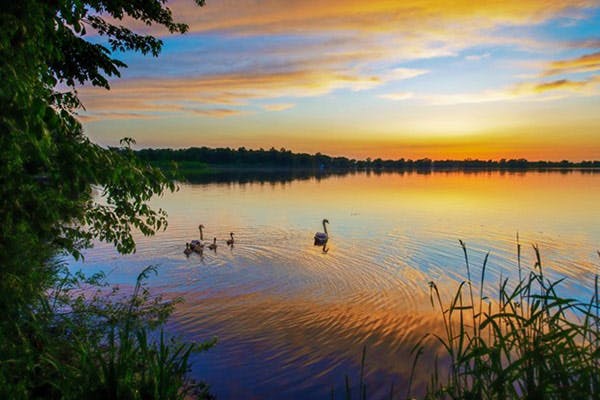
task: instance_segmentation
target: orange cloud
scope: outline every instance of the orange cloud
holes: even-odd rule
[[[556,80],[557,81],[543,83],[533,86],[533,91],[540,93],[552,90],[573,89],[578,89],[587,85],[588,82],[582,81],[572,81],[564,79]]]
[[[261,107],[267,111],[282,111],[287,110],[292,108],[296,105],[295,104],[289,103],[281,103],[277,104],[266,104]]]
[[[407,96],[403,97],[403,93],[384,95],[379,97],[394,100],[412,99],[424,101],[426,104],[440,106],[463,104],[469,104],[526,100],[531,101],[544,101],[555,100],[575,95],[595,95],[599,94],[597,89],[600,82],[600,75],[596,75],[584,80],[576,81],[565,79],[539,83],[526,82],[501,89],[495,90],[487,90],[479,92],[444,94],[430,94]]]
[[[150,113],[154,115],[191,113],[209,117],[227,117],[246,112],[241,108],[258,99],[294,98],[323,95],[339,89],[358,91],[372,89],[393,81],[414,78],[430,72],[424,69],[397,68],[405,62],[435,57],[459,56],[462,51],[477,46],[494,44],[539,50],[543,45],[530,37],[501,36],[496,28],[507,26],[524,26],[542,23],[556,17],[582,17],[588,8],[599,7],[598,0],[514,0],[474,2],[470,0],[406,0],[328,0],[219,0],[209,1],[205,7],[197,8],[191,0],[175,0],[167,2],[178,20],[189,23],[191,32],[219,32],[238,39],[248,35],[286,34],[307,41],[270,43],[255,49],[218,49],[220,57],[212,59],[215,65],[222,60],[243,60],[243,62],[220,65],[209,73],[198,74],[200,64],[207,54],[187,53],[176,61],[188,63],[188,70],[199,75],[178,78],[130,79],[116,82],[110,93],[94,88],[81,88],[81,97],[89,112],[85,114],[88,119],[101,115],[105,118],[118,117],[118,112],[134,114]],[[439,105],[504,101],[527,98],[545,100],[580,93],[589,94],[596,86],[594,82],[558,80],[545,83],[526,83],[473,93],[427,94],[407,92],[396,87],[378,97],[390,100],[412,100]],[[543,77],[566,72],[596,71],[600,69],[600,52],[573,59],[548,63]],[[266,111],[279,111],[293,107],[291,103],[261,105]],[[489,57],[490,53],[482,53],[460,58],[473,61]],[[593,48],[594,40],[578,43],[584,47]],[[142,31],[155,28],[137,25]],[[198,36],[186,40],[198,40]]]
[[[176,16],[189,23],[192,32],[219,30],[250,34],[295,31],[309,32],[335,30],[374,31],[379,32],[401,30],[410,31],[416,26],[428,25],[432,27],[468,19],[480,26],[488,26],[500,24],[513,24],[517,25],[538,23],[558,15],[581,16],[582,10],[597,6],[597,0],[514,0],[474,2],[470,0],[457,0],[450,2],[443,0],[412,0],[404,1],[382,0],[330,0],[326,2],[319,0],[292,1],[288,0],[265,0],[258,2],[251,0],[224,0],[211,2],[201,9],[196,8],[191,1],[175,1],[170,3]]]
[[[421,70],[398,68],[379,76],[361,71],[300,70],[279,72],[229,73],[192,77],[157,79],[132,79],[115,82],[108,94],[104,89],[87,87],[80,90],[80,97],[88,112],[85,114],[89,120],[95,113],[109,120],[116,110],[139,111],[161,113],[179,113],[192,112],[198,115],[226,117],[239,114],[241,110],[236,110],[219,108],[218,111],[194,108],[198,105],[214,104],[243,106],[253,99],[264,99],[280,97],[302,97],[323,95],[337,89],[345,89],[356,91],[371,89],[386,82],[410,78],[425,73]],[[262,106],[268,111],[278,111],[290,108],[294,105],[286,103]]]
[[[187,109],[185,110],[195,114],[204,116],[220,118],[239,115],[246,114],[242,111],[234,109],[222,108],[211,108],[209,109]]]
[[[484,44],[510,45],[528,48],[543,48],[537,40],[531,38],[500,35],[495,28],[506,26],[522,26],[541,23],[556,17],[580,17],[589,8],[598,7],[597,0],[515,0],[474,2],[470,0],[412,0],[406,1],[384,0],[307,0],[303,1],[293,0],[232,0],[210,1],[204,8],[198,8],[190,0],[176,0],[168,3],[177,19],[189,24],[191,33],[218,32],[231,36],[241,36],[282,34],[310,37],[326,36],[338,44],[328,43],[316,44],[319,60],[329,58],[332,63],[344,63],[359,58],[365,59],[410,60],[444,56],[452,56],[469,47]],[[303,45],[277,50],[294,58],[305,51]],[[159,34],[158,28],[132,23],[133,27],[144,32]]]
[[[574,93],[591,94],[598,94],[596,90],[595,90],[600,82],[600,75],[596,75],[586,79],[577,81],[565,79],[562,79],[549,82],[537,83],[539,84],[526,83],[518,85],[514,88],[514,93],[522,95],[526,95],[538,93],[543,93],[551,91],[565,91]]]
[[[125,119],[123,120],[136,119],[154,119],[159,118],[159,116],[145,113],[125,112],[99,112],[89,113],[83,112],[78,115],[78,119],[82,121],[87,123],[91,122],[107,120],[118,120]]]
[[[600,51],[595,53],[588,54],[572,59],[556,61],[550,63],[548,69],[543,72],[542,76],[551,76],[566,73],[570,73],[591,72],[600,70]]]

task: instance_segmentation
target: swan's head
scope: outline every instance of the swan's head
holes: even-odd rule
[[[230,236],[233,236],[235,234],[232,232],[230,232]]]
[[[323,219],[323,223],[329,223],[328,219]]]
[[[198,228],[199,228],[199,230],[203,229],[204,227],[204,225],[200,224]]]

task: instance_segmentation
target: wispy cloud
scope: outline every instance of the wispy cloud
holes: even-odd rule
[[[284,97],[298,98],[316,96],[343,89],[354,91],[368,90],[389,82],[412,78],[424,74],[425,70],[402,68],[396,68],[379,74],[358,69],[341,71],[321,70],[323,71],[307,69],[280,71],[204,75],[192,77],[153,79],[132,79],[114,82],[110,93],[98,88],[89,88],[82,90],[80,95],[90,117],[95,113],[109,119],[115,110],[140,111],[160,113],[193,113],[197,115],[225,117],[240,114],[240,110],[227,108],[227,112],[222,108],[209,109],[201,108],[211,105],[246,106],[251,100]],[[269,111],[280,111],[291,108],[295,105],[286,103],[262,106]]]
[[[161,116],[147,113],[123,112],[99,112],[95,111],[97,112],[89,113],[85,112],[79,113],[78,117],[81,121],[89,123],[90,122],[109,120],[130,120],[157,119]]]
[[[276,103],[272,104],[268,104],[262,105],[262,108],[267,111],[282,111],[287,110],[292,108],[296,105],[292,103]]]
[[[185,109],[185,111],[190,112],[194,114],[211,117],[220,118],[242,115],[246,113],[240,110],[227,108],[208,108],[206,109]]]
[[[477,54],[469,55],[465,57],[465,60],[470,61],[478,61],[489,58],[491,55],[491,53],[487,52],[482,54]]]
[[[600,52],[590,53],[579,57],[570,59],[555,61],[551,62],[547,68],[542,74],[542,76],[548,76],[571,73],[592,72],[600,70]]]
[[[594,91],[600,83],[600,75],[595,75],[586,79],[580,80],[559,79],[554,81],[538,83],[526,83],[518,85],[514,88],[514,93],[528,95],[534,93],[543,93],[553,91],[564,91],[576,94],[584,94],[588,95],[593,94],[600,94],[599,92]]]
[[[414,99],[423,101],[428,104],[437,106],[496,102],[519,101],[527,100],[532,101],[547,101],[560,99],[572,96],[578,96],[599,95],[598,88],[600,84],[600,74],[586,79],[577,81],[573,80],[564,79],[547,82],[536,83],[532,82],[525,82],[501,89],[493,90],[486,90],[478,92],[446,94],[432,94],[413,96]]]
[[[477,92],[458,93],[448,94],[429,94],[419,95],[416,99],[421,100],[430,105],[441,106],[463,104],[468,104],[483,103],[503,101],[509,101],[516,98],[517,94],[505,89],[506,90],[488,90]]]
[[[114,83],[110,94],[95,88],[82,88],[81,97],[88,110],[85,118],[155,118],[162,115],[192,115],[221,118],[241,115],[259,107],[267,111],[281,111],[293,108],[298,98],[323,96],[341,90],[360,92],[381,88],[379,98],[395,101],[412,100],[429,105],[441,105],[526,100],[546,100],[551,98],[593,94],[597,87],[595,79],[575,79],[556,75],[600,71],[600,51],[575,58],[542,63],[539,56],[549,47],[539,35],[517,35],[513,29],[528,28],[561,18],[584,19],[589,9],[599,7],[598,0],[511,0],[488,2],[429,0],[400,1],[378,0],[303,0],[232,0],[210,1],[204,8],[196,8],[190,0],[173,0],[168,2],[177,18],[190,24],[191,31],[166,58],[166,64],[155,69],[145,68],[147,61],[133,63],[129,77]],[[468,85],[453,93],[427,93],[433,86],[404,85],[401,81],[411,79],[418,83],[433,75],[435,80],[448,73],[448,65],[435,59],[454,57],[474,71],[480,60],[496,61],[497,46],[537,53],[535,68],[528,68],[529,75],[511,74],[512,80],[521,79],[525,82],[496,82],[481,90],[469,91]],[[585,48],[596,49],[600,44],[600,38],[590,38],[577,41],[562,41],[561,49]],[[227,43],[207,44],[214,36]],[[152,32],[153,27],[138,26]],[[515,62],[530,61],[519,57]],[[282,99],[292,102],[274,103]]]
[[[382,75],[384,80],[389,81],[402,80],[411,79],[428,73],[428,70],[421,69],[399,68],[395,68],[387,72]]]
[[[580,40],[572,41],[571,41],[567,43],[569,47],[574,48],[583,49],[581,48],[596,49],[600,49],[600,38],[589,38]]]
[[[266,0],[258,2],[251,0],[229,0],[210,2],[200,11],[189,1],[178,0],[172,3],[174,14],[189,22],[192,31],[228,31],[243,34],[255,34],[297,31],[309,32],[335,30],[373,31],[378,32],[403,30],[407,31],[415,31],[414,27],[433,29],[461,21],[474,23],[478,26],[491,26],[511,24],[515,25],[539,23],[559,15],[575,18],[582,18],[582,10],[597,6],[596,0],[512,0],[489,2],[474,2],[470,0],[456,0],[451,3],[441,0],[396,1],[382,0],[363,1],[359,0],[330,0],[326,2],[319,0],[291,1],[287,0]]]
[[[543,83],[533,86],[533,91],[536,92],[541,93],[554,90],[574,90],[576,91],[583,87],[587,86],[591,82],[585,81],[573,81],[564,79]]]
[[[394,93],[389,93],[378,96],[380,98],[386,99],[388,100],[399,101],[406,100],[410,99],[414,97],[414,94],[411,92],[398,92]]]

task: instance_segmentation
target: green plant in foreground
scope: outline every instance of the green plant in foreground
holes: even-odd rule
[[[215,344],[215,340],[199,344],[186,344],[166,339],[161,325],[172,310],[173,303],[164,304],[160,298],[149,302],[149,292],[141,285],[150,272],[155,272],[154,267],[148,267],[140,274],[133,292],[128,302],[120,303],[126,309],[114,311],[110,306],[103,318],[109,326],[101,337],[86,337],[77,343],[81,379],[86,381],[82,386],[84,398],[111,399],[183,399],[193,394],[202,398],[211,398],[204,383],[193,383],[186,375],[190,368],[189,358],[192,352],[206,351]],[[158,338],[153,334],[158,330]]]
[[[207,350],[215,344],[215,340],[199,344],[179,342],[166,336],[163,330],[164,323],[179,300],[165,301],[159,296],[152,297],[145,284],[150,273],[157,270],[149,266],[139,276],[131,295],[115,299],[119,292],[116,288],[107,294],[105,288],[90,296],[90,287],[84,288],[81,283],[96,286],[102,282],[100,275],[83,282],[81,275],[66,274],[54,292],[47,297],[44,306],[34,312],[27,331],[20,330],[12,341],[16,344],[11,356],[0,360],[0,398],[21,399],[37,398],[74,399],[163,399],[212,398],[205,383],[192,381],[188,376],[191,354]],[[74,291],[81,291],[77,297]]]
[[[447,373],[440,376],[437,362],[425,399],[591,399],[600,397],[600,330],[598,276],[595,280],[594,292],[589,302],[563,297],[557,291],[563,279],[553,282],[545,278],[538,246],[533,246],[536,258],[534,268],[523,278],[520,264],[521,246],[517,243],[519,280],[515,288],[509,288],[508,279],[501,279],[496,300],[492,301],[484,296],[485,272],[488,256],[484,260],[478,296],[474,295],[466,246],[461,241],[466,263],[468,280],[461,283],[449,305],[445,306],[435,283],[430,282],[432,305],[436,304],[443,316],[444,335],[426,335],[415,348],[415,365],[423,350],[425,339],[433,336],[443,349],[443,363],[448,366]]]

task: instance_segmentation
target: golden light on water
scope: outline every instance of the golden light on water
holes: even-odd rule
[[[326,396],[332,383],[342,385],[344,375],[357,369],[362,348],[367,344],[367,377],[384,396],[392,379],[400,385],[406,384],[412,365],[411,351],[423,334],[441,332],[439,311],[431,306],[429,282],[435,282],[446,305],[461,281],[466,279],[464,256],[457,240],[466,242],[473,279],[479,281],[485,254],[490,252],[486,269],[484,295],[494,298],[499,280],[517,278],[517,232],[522,246],[522,266],[525,273],[533,267],[534,255],[530,245],[539,244],[547,278],[567,278],[561,286],[567,295],[588,299],[598,267],[597,248],[599,237],[600,174],[572,171],[515,173],[479,172],[353,174],[301,180],[275,180],[181,185],[180,191],[153,201],[169,212],[169,229],[153,238],[139,236],[137,254],[118,258],[109,246],[98,246],[88,252],[82,266],[86,271],[107,270],[112,283],[132,282],[141,268],[150,264],[159,266],[159,277],[150,284],[169,297],[183,295],[187,301],[177,308],[172,328],[190,339],[200,341],[218,335],[220,344],[198,358],[196,374],[217,386],[223,397],[234,397],[253,392],[258,397],[268,396],[264,390],[284,391],[301,399],[307,393]],[[197,225],[203,223],[205,238],[217,237],[219,249],[185,257],[182,245],[198,237]],[[312,244],[315,231],[322,231],[322,218],[330,220],[328,251]],[[432,365],[437,345],[432,341],[422,359],[422,365]],[[414,387],[423,389],[430,373],[426,368],[415,376]],[[233,230],[237,242],[231,248],[224,243]],[[228,385],[232,379],[240,383],[240,387]]]

